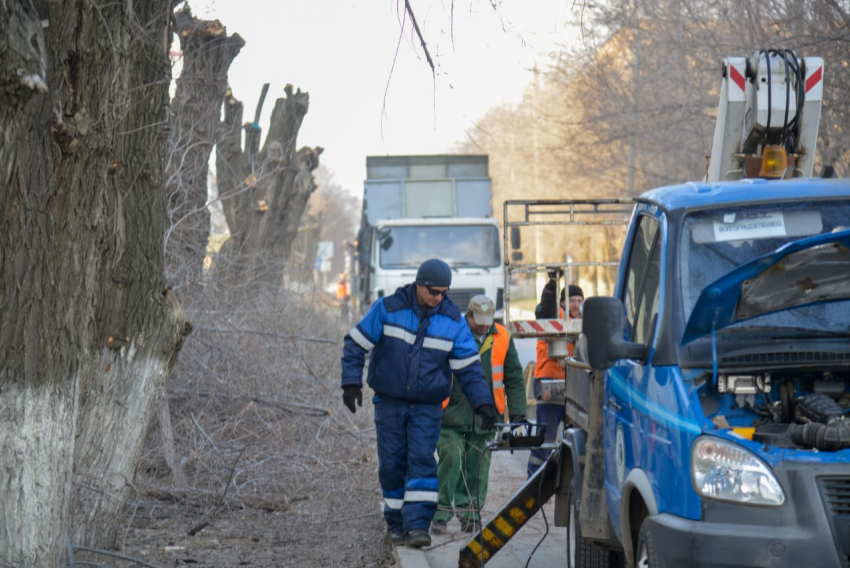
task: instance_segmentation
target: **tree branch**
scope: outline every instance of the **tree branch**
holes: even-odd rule
[[[263,335],[283,339],[295,339],[303,341],[338,344],[339,340],[326,338],[302,336],[295,334],[282,334],[251,329],[229,328],[216,328],[198,325],[194,329],[213,332],[224,333],[245,333]]]
[[[411,19],[415,31],[419,39],[430,67],[433,74],[435,71],[435,66],[431,57],[425,41],[417,22],[411,6],[409,0],[405,0],[405,8]]]
[[[104,555],[132,562],[150,568],[158,568],[158,567],[136,558],[110,551],[89,547],[75,545],[71,545],[75,551],[80,551]]]
[[[250,443],[244,446],[234,461],[228,480],[227,484],[218,502],[208,516],[206,521],[200,523],[190,529],[187,533],[189,536],[193,536],[209,525],[217,512],[224,502],[230,485],[233,482],[235,470],[239,460],[247,449]]]

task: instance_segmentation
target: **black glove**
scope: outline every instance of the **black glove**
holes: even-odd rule
[[[356,399],[357,404],[362,407],[362,391],[361,387],[355,386],[344,386],[343,399],[344,403],[352,413],[356,413],[355,401]]]
[[[495,406],[492,404],[481,404],[474,411],[481,419],[481,426],[482,430],[493,430],[498,416]]]

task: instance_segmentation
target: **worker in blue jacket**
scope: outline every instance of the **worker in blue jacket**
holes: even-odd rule
[[[484,376],[476,344],[460,310],[446,295],[451,284],[452,274],[450,267],[440,259],[429,259],[419,267],[415,282],[397,289],[394,294],[377,300],[363,319],[345,336],[342,363],[343,401],[353,414],[362,402],[362,373],[366,355],[370,353],[367,382],[374,392],[373,399],[379,462],[379,478],[384,499],[384,515],[394,543],[417,548],[430,545],[429,527],[438,504],[438,482],[435,452],[441,429],[442,402],[451,395],[453,373],[475,413],[481,416],[485,431],[492,429],[497,417],[493,396]]]

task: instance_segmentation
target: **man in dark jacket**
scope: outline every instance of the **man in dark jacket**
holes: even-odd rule
[[[557,440],[558,428],[565,421],[565,406],[563,402],[549,403],[541,401],[541,380],[565,380],[565,368],[555,359],[549,357],[546,340],[538,340],[534,382],[534,394],[538,401],[536,407],[536,423],[546,424],[545,443]],[[541,294],[541,300],[535,310],[535,319],[578,319],[582,317],[582,308],[584,297],[582,289],[578,285],[570,284],[566,290],[562,290],[558,304],[555,303],[558,273],[552,273]],[[538,449],[530,451],[526,474],[531,477],[549,457],[551,450]],[[574,346],[570,344],[568,350],[571,355]]]
[[[443,400],[450,396],[453,372],[475,413],[492,429],[497,418],[491,391],[484,377],[476,344],[460,311],[446,296],[451,283],[452,273],[446,262],[431,258],[420,265],[415,282],[400,288],[392,295],[378,299],[363,319],[345,336],[342,363],[343,401],[353,413],[356,409],[355,403],[362,406],[362,374],[366,353],[371,353],[367,381],[374,392],[375,419],[379,462],[379,478],[385,503],[384,515],[394,542],[417,548],[430,544],[429,527],[437,508],[438,494],[437,464],[434,456],[440,431]]]
[[[494,438],[496,428],[484,428],[481,419],[475,416],[457,381],[453,386],[451,397],[444,402],[442,425],[438,446],[439,506],[431,527],[433,534],[447,533],[447,524],[456,513],[464,532],[473,533],[480,527],[480,510],[486,499],[489,478],[490,454],[487,448],[488,441]],[[523,371],[513,340],[505,327],[494,322],[495,307],[493,300],[484,295],[477,295],[470,299],[466,320],[476,342],[487,381],[493,393],[499,418],[504,421],[504,412],[508,411],[512,422],[524,420],[526,411],[525,389]]]

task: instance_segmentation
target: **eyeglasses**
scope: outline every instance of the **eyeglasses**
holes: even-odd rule
[[[445,290],[438,290],[434,288],[426,286],[426,290],[427,290],[429,294],[436,297],[441,295],[444,297],[446,296],[449,290],[448,288]]]

